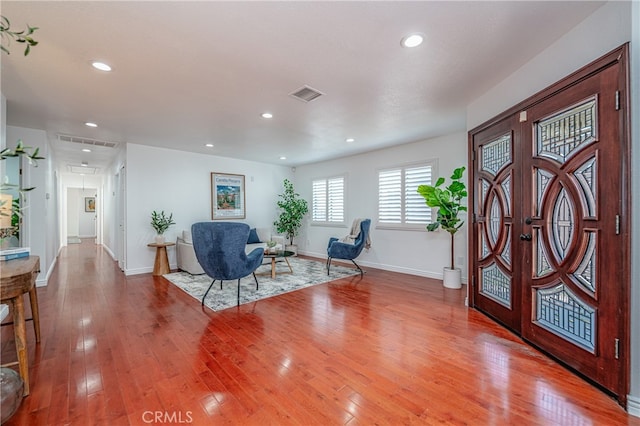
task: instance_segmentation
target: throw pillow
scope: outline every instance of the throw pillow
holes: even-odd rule
[[[250,229],[250,233],[248,239],[247,244],[261,243],[261,242],[258,236],[257,232],[255,228]]]

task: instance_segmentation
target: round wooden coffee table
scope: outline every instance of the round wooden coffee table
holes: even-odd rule
[[[290,272],[280,272],[283,273],[293,273],[292,268],[287,258],[296,254],[294,252],[290,251],[278,250],[280,251],[270,252],[265,251],[264,258],[271,259],[271,278],[275,280],[276,274],[276,263],[277,259],[284,259],[286,262]]]

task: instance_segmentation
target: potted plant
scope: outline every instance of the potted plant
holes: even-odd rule
[[[273,223],[278,233],[284,233],[289,240],[289,245],[284,249],[297,253],[297,249],[293,244],[293,238],[297,235],[302,223],[303,218],[308,211],[308,205],[306,200],[300,198],[299,194],[295,192],[293,184],[287,179],[284,179],[284,193],[279,195],[280,199],[277,203],[277,207],[281,210],[278,219]]]
[[[172,218],[172,213],[166,216],[163,210],[159,213],[154,210],[151,215],[151,225],[157,233],[156,239],[156,243],[160,244],[164,242],[164,233],[170,226],[175,224]]]
[[[23,187],[17,184],[12,184],[8,182],[9,178],[5,176],[3,181],[0,185],[0,247],[15,245],[19,245],[19,235],[21,223],[22,213],[26,206],[21,205],[26,200],[26,194],[36,188],[34,187]],[[38,167],[38,160],[42,160],[45,158],[39,155],[39,148],[32,149],[31,147],[25,146],[22,140],[18,140],[15,149],[5,148],[0,151],[0,162],[12,158],[26,158],[33,167]]]
[[[462,205],[463,200],[467,197],[467,192],[465,184],[461,180],[466,167],[459,167],[454,170],[451,176],[451,182],[448,186],[441,188],[445,181],[443,177],[438,178],[435,185],[419,185],[417,192],[422,194],[428,207],[438,208],[436,220],[426,226],[428,231],[434,231],[440,227],[449,233],[451,238],[450,259],[450,268],[444,268],[444,286],[450,288],[461,288],[461,272],[459,268],[455,268],[454,258],[454,236],[464,223],[458,216],[460,212],[467,211],[467,207]]]

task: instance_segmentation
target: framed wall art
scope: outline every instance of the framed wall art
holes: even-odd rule
[[[95,206],[96,200],[95,202],[95,197],[86,197],[84,198],[85,202],[85,212],[95,212],[95,210],[96,204]]]
[[[229,174],[211,172],[211,179],[212,220],[225,219],[244,219],[246,215],[245,206],[245,175]]]

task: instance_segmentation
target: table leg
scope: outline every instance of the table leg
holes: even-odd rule
[[[157,276],[167,274],[170,272],[166,247],[162,246],[163,247],[157,247],[154,268],[152,276],[153,275]]]
[[[289,261],[288,262],[288,258],[286,257],[284,257],[285,260],[289,268],[291,274],[292,273],[293,275],[293,271]]]
[[[14,324],[15,343],[18,361],[20,375],[24,381],[24,396],[29,395],[29,382],[28,357],[26,343],[26,332],[23,294],[18,297],[12,299],[13,317]]]
[[[271,278],[274,279],[275,279],[276,275],[276,261],[275,257],[272,257],[271,260]]]
[[[32,318],[34,326],[34,330],[36,339],[36,342],[40,343],[40,333],[39,312],[39,308],[38,303],[36,286],[34,285],[29,291],[30,304],[31,308]]]

